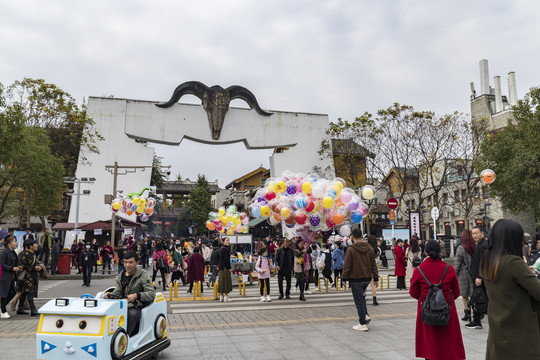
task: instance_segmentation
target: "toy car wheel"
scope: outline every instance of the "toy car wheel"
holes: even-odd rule
[[[128,339],[127,332],[122,328],[118,328],[112,338],[111,343],[111,355],[112,359],[117,360],[123,357],[127,351],[128,343]]]
[[[156,339],[161,339],[165,336],[167,328],[166,319],[164,315],[163,314],[159,314],[156,319],[154,325],[154,332]]]

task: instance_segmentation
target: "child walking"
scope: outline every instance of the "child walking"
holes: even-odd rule
[[[258,273],[261,298],[260,301],[263,302],[271,302],[270,293],[270,270],[275,268],[271,261],[269,257],[269,251],[266,247],[261,250],[261,254],[256,264],[255,268]]]

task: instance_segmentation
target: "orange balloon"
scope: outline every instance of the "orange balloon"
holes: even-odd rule
[[[207,221],[206,223],[206,227],[211,231],[215,230],[215,226],[211,221]]]
[[[333,219],[332,219],[335,224],[338,225],[344,222],[344,215],[338,212],[339,213],[334,214]]]
[[[495,174],[492,170],[488,169],[481,171],[481,179],[485,184],[489,185],[493,183],[495,179]]]

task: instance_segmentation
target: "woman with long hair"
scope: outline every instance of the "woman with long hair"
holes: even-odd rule
[[[422,257],[421,250],[417,239],[415,235],[411,238],[409,247],[405,251],[405,257],[407,266],[406,269],[406,277],[409,283],[412,277],[415,266],[413,265],[413,261],[416,256],[420,260]]]
[[[484,281],[489,300],[488,309],[489,331],[487,341],[486,359],[534,359],[540,358],[540,319],[539,313],[540,289],[540,282],[524,262],[522,258],[522,245],[524,232],[520,224],[512,220],[502,219],[496,222],[491,229],[488,236],[488,247],[483,256],[480,266],[480,274]]]
[[[472,236],[472,231],[469,229],[464,229],[461,234],[461,244],[457,247],[454,265],[459,282],[465,316],[460,320],[467,321],[471,321],[471,310],[469,306],[469,300],[472,294],[474,287],[474,285],[471,273],[472,262],[476,249],[476,243]]]
[[[17,314],[27,315],[28,314],[24,309],[25,300],[27,299],[31,310],[30,315],[35,316],[39,315],[39,314],[34,303],[34,295],[35,289],[38,279],[38,272],[41,268],[39,265],[37,258],[35,254],[38,248],[38,244],[36,240],[31,239],[24,241],[24,251],[19,254],[19,267],[26,272],[23,279],[18,281],[18,289],[21,294],[17,311]]]
[[[443,261],[440,255],[441,250],[440,245],[437,240],[431,240],[426,243],[425,250],[427,257],[419,266],[414,269],[409,292],[413,298],[418,299],[415,341],[416,357],[441,360],[458,360],[465,359],[465,352],[456,308],[455,301],[460,295],[460,290],[457,277],[454,268]],[[431,284],[437,284],[441,283],[440,287],[442,290],[446,301],[450,307],[450,320],[446,326],[436,326],[426,325],[422,319],[422,305],[426,300],[430,287],[428,283],[420,272],[420,268]]]
[[[379,261],[379,257],[381,253],[377,243],[377,238],[373,235],[368,235],[367,240],[368,244],[373,248],[375,256],[375,262],[377,265]],[[373,301],[373,306],[377,306],[380,304],[377,302],[376,291],[377,287],[375,284],[373,279],[372,278],[370,284]]]

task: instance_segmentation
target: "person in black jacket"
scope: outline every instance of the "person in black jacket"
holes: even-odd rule
[[[97,260],[97,256],[91,248],[91,243],[87,242],[84,249],[81,252],[79,258],[79,265],[83,275],[83,286],[90,287],[92,269]]]
[[[278,286],[280,295],[279,295],[278,299],[283,299],[284,295],[283,288],[283,280],[286,279],[286,288],[285,295],[287,299],[290,299],[291,281],[291,274],[293,269],[294,263],[294,256],[293,251],[290,247],[291,241],[285,238],[281,247],[277,249],[275,261],[276,263],[276,268],[278,271]]]
[[[476,287],[482,287],[485,291],[485,286],[483,280],[479,275],[480,263],[485,250],[487,249],[487,240],[485,240],[485,235],[483,230],[480,226],[475,226],[472,230],[472,236],[476,243],[477,243],[477,247],[472,261],[471,268],[471,276],[474,282]],[[473,329],[482,329],[481,321],[483,314],[477,312],[473,307],[473,317],[472,321],[465,325],[466,328]]]
[[[3,319],[7,319],[11,317],[7,312],[7,305],[16,294],[17,292],[15,286],[16,272],[21,269],[18,265],[18,258],[14,250],[17,248],[17,240],[13,235],[4,240],[5,248],[0,254],[0,266],[2,270],[2,274],[0,278],[1,315],[0,316]]]
[[[57,270],[57,266],[59,258],[62,252],[62,245],[60,244],[60,240],[61,239],[57,238],[52,239],[54,240],[53,244],[51,248],[51,269],[50,273],[51,275],[60,274]]]
[[[212,287],[215,282],[217,278],[218,274],[218,270],[220,251],[220,247],[219,242],[218,240],[214,240],[212,244],[212,252],[210,257],[210,261],[209,266],[210,264],[211,275],[208,282],[208,287]]]
[[[228,295],[232,290],[232,280],[230,271],[231,267],[230,260],[230,248],[229,250],[230,241],[226,236],[223,240],[223,245],[220,250],[218,267],[219,273],[218,288],[218,292],[220,295],[220,302],[228,302],[232,301]]]

